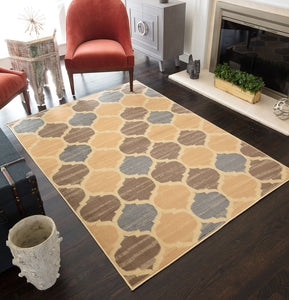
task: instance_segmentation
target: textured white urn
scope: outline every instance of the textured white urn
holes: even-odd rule
[[[34,215],[23,219],[17,223],[9,230],[8,239],[6,243],[10,249],[13,256],[13,264],[19,267],[21,271],[18,276],[22,277],[25,276],[28,282],[32,283],[38,290],[45,290],[54,285],[59,276],[60,260],[60,243],[62,239],[59,235],[54,222],[51,218],[43,215]]]

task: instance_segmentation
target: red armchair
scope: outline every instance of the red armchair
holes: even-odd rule
[[[65,58],[65,63],[70,83],[72,94],[75,95],[73,78],[73,74],[80,73],[96,72],[119,71],[129,71],[130,79],[130,90],[133,91],[133,80],[134,54],[132,49],[129,25],[126,9],[121,0],[73,0],[68,9],[66,20],[66,30],[67,48]]]
[[[26,104],[27,110],[28,113],[31,114],[31,112],[28,93],[27,90],[28,86],[26,74],[23,72],[15,71],[0,67],[0,109],[2,108],[18,95],[22,93],[23,93],[24,99]]]

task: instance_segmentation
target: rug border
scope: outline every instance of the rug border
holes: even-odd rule
[[[216,229],[211,232],[196,244],[195,244],[173,260],[172,261],[141,281],[139,283],[132,287],[121,272],[119,268],[111,259],[107,254],[100,244],[92,234],[85,223],[83,222],[66,199],[55,185],[48,177],[39,165],[35,161],[33,157],[29,154],[15,133],[14,128],[9,127],[15,123],[27,118],[33,117],[40,113],[43,113],[43,111],[38,112],[38,113],[21,118],[17,120],[6,123],[6,125],[16,138],[26,153],[32,160],[34,163],[41,171],[46,178],[52,185],[72,211],[74,215],[78,218],[80,222],[86,229],[90,235],[95,241],[105,255],[107,257],[118,273],[123,279],[132,292],[136,289],[165,269],[202,243],[218,231],[245,212],[252,207],[257,204],[267,196],[288,182],[289,178],[283,182],[274,187],[271,191],[265,193],[260,199],[253,203],[244,210],[239,213]],[[156,91],[161,96],[179,105],[183,108],[189,111],[190,113],[195,115],[221,130],[233,137],[252,147],[271,159],[284,167],[289,171],[289,167],[278,161],[262,151],[230,133],[202,117],[178,103],[171,99]],[[69,103],[73,102],[89,97],[96,95],[100,93],[114,89],[129,84],[125,83],[108,89],[82,97],[55,107],[44,110],[45,111],[59,107],[62,107]],[[150,89],[155,90],[147,86],[147,85],[136,80],[134,80],[134,83],[138,83]],[[130,92],[136,94],[136,92]]]

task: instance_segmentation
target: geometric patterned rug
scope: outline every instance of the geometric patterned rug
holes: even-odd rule
[[[26,150],[84,225],[132,290],[140,285],[176,260],[289,179],[289,169],[265,154],[135,80],[132,94],[127,84],[108,90],[44,111],[9,124],[10,128]]]

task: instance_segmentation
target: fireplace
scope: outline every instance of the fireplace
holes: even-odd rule
[[[202,4],[214,2],[215,4],[209,12],[208,16],[215,14],[209,37],[209,29],[206,35],[200,30],[200,41],[211,43],[212,47],[208,47],[206,43],[195,43],[194,53],[195,59],[203,50],[204,56],[202,57],[203,64],[198,81],[191,79],[186,70],[169,75],[170,79],[227,107],[283,134],[289,137],[289,119],[283,121],[273,113],[273,106],[280,98],[288,97],[289,77],[289,38],[289,9],[285,9],[281,7],[266,5],[263,3],[269,1],[274,2],[274,0],[256,0],[252,1],[238,0],[217,0],[213,1],[209,0],[199,0]],[[271,59],[271,64],[264,70],[269,72],[269,79],[274,79],[271,83],[267,83],[267,88],[262,91],[261,99],[258,103],[254,104],[249,103],[219,89],[214,86],[214,70],[217,63],[223,61],[227,61],[236,68],[256,71],[262,68],[257,64],[261,60],[267,61]],[[277,56],[282,56],[281,63],[283,69],[275,68]],[[200,19],[194,24],[196,29],[195,33],[198,33],[198,28],[202,28],[205,22],[199,24]],[[265,42],[276,47],[270,47],[271,54],[267,54],[269,47],[264,48]],[[208,48],[211,48],[211,54],[207,52]],[[208,55],[209,64],[205,63]],[[226,32],[222,34],[222,28]],[[245,59],[241,54],[245,53]],[[210,6],[205,6],[210,10]],[[259,46],[258,51],[255,49]],[[259,53],[259,57],[255,53]],[[285,3],[286,0],[281,0]],[[285,5],[289,8],[288,4]]]
[[[233,67],[262,77],[266,85],[262,92],[278,100],[281,97],[288,97],[289,91],[289,17],[279,15],[259,10],[218,1],[216,5],[215,19],[213,35],[211,57],[209,70],[213,73],[216,64],[226,62]]]

